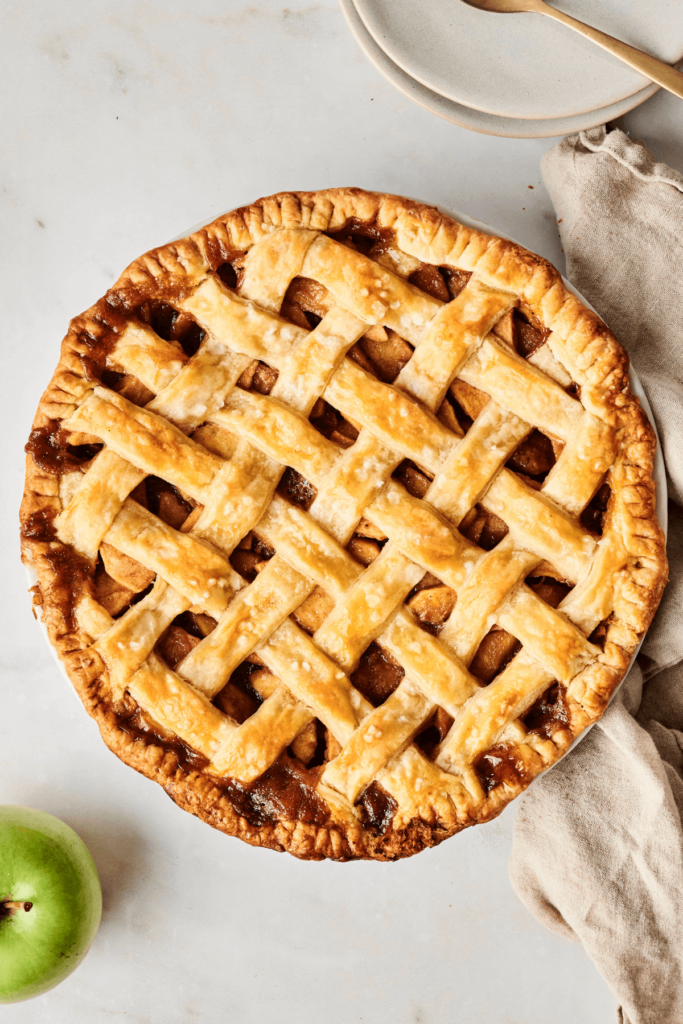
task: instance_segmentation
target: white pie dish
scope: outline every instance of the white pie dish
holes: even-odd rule
[[[361,49],[382,75],[396,88],[414,102],[447,121],[476,132],[497,136],[517,138],[555,137],[575,133],[605,123],[623,115],[652,96],[659,86],[652,84],[624,100],[585,114],[549,119],[524,119],[487,113],[446,98],[423,85],[392,61],[367,30],[352,0],[340,0],[341,7],[352,34]]]

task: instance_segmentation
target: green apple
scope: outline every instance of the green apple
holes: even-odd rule
[[[18,806],[0,805],[0,1003],[18,1002],[44,993],[64,980],[82,961],[96,933],[101,917],[102,901],[100,883],[93,859],[80,837],[67,825],[48,813]]]

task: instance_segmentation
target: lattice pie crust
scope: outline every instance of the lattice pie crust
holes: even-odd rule
[[[68,674],[110,748],[127,763],[161,784],[179,805],[241,840],[309,858],[403,857],[494,816],[603,712],[656,608],[667,575],[663,539],[654,513],[653,432],[628,386],[627,356],[603,323],[574,297],[548,262],[506,241],[471,230],[414,201],[349,188],[313,193],[282,193],[221,217],[190,237],[136,259],[102,300],[70,324],[56,372],[40,403],[29,443],[22,515],[23,558],[39,575],[34,597]]]

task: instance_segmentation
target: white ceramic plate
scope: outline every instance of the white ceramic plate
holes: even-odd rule
[[[353,35],[362,50],[384,77],[402,93],[422,107],[450,122],[476,132],[498,136],[520,138],[553,137],[571,134],[608,122],[624,114],[649,98],[659,88],[652,83],[646,88],[626,99],[588,114],[552,119],[523,119],[490,114],[452,101],[426,87],[409,75],[390,59],[368,32],[354,5],[353,0],[339,0],[342,10]]]
[[[578,116],[619,102],[645,89],[649,80],[573,31],[548,18],[531,14],[498,14],[476,10],[457,0],[355,0],[356,8],[371,36],[397,66],[428,88],[457,103],[500,116],[535,119]],[[672,0],[558,0],[562,10],[672,64],[683,59],[683,2]]]
[[[656,492],[657,516],[666,537],[668,524],[667,509],[667,490],[665,470],[660,444],[653,415],[647,397],[635,372],[630,368],[630,386],[633,393],[640,401],[657,435],[657,446],[654,463],[654,477]],[[471,228],[487,232],[512,241],[517,241],[506,234],[482,222],[447,207],[437,206],[440,212]],[[47,630],[40,617],[40,608],[36,609],[37,622],[50,651],[70,689],[80,704],[80,700],[55,650],[50,643]],[[183,238],[213,221],[220,214],[214,214],[178,235],[173,240]],[[37,577],[33,569],[26,567],[26,574],[29,588],[37,584]],[[564,278],[566,286],[589,308],[593,309],[592,305]],[[575,739],[567,753],[586,736],[592,726]],[[618,687],[611,696],[610,703],[618,691]],[[635,658],[640,648],[640,643],[633,656]],[[426,200],[415,200],[426,204]]]

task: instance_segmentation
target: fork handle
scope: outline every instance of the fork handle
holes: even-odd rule
[[[664,62],[600,30],[585,24],[554,8],[544,2],[539,2],[533,6],[537,12],[551,17],[581,34],[617,57],[656,83],[679,97],[683,99],[683,74]]]

